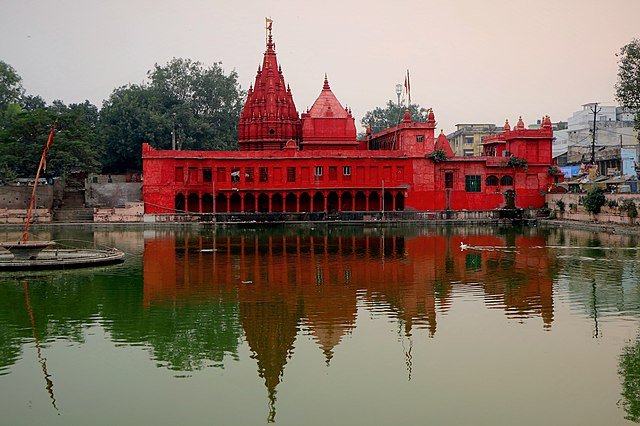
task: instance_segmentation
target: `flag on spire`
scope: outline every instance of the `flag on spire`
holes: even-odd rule
[[[53,124],[47,141],[44,149],[42,158],[43,162],[43,170],[46,170],[47,167],[46,162],[46,156],[47,152],[51,145],[54,135],[55,131],[55,127],[58,121],[57,118],[56,120]]]

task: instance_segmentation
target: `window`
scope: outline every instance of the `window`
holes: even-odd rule
[[[254,182],[254,168],[246,168],[245,171],[245,182],[251,183]]]
[[[321,166],[315,166],[314,175],[317,177],[319,177],[323,175],[323,167]]]
[[[446,172],[445,175],[445,188],[449,189],[453,189],[454,173],[452,172]]]
[[[287,182],[296,182],[296,168],[294,167],[287,167]]]
[[[188,172],[188,179],[189,183],[196,184],[198,183],[198,169],[194,167],[189,167]]]
[[[343,166],[343,175],[346,176],[351,176],[351,166]]]
[[[268,182],[268,168],[266,167],[260,167],[259,170],[259,182]]]
[[[502,186],[513,186],[513,179],[511,176],[507,175],[501,177],[500,184]]]
[[[474,137],[464,137],[464,143],[467,144],[473,144],[474,142]]]
[[[184,171],[183,167],[176,167],[175,170],[175,182],[183,182],[184,180]]]
[[[230,178],[231,176],[231,182],[236,183],[240,181],[240,169],[236,167],[235,167],[231,169]]]
[[[465,188],[466,192],[480,192],[481,190],[481,176],[477,175],[466,175],[465,178]]]
[[[498,186],[499,181],[497,177],[493,175],[491,175],[486,178],[486,186]]]
[[[226,168],[224,167],[218,167],[217,169],[217,173],[216,180],[219,182],[226,182]]]
[[[397,167],[396,168],[396,177],[399,182],[403,182],[404,180],[404,166],[399,166]]]
[[[212,182],[212,169],[210,168],[207,168],[203,169],[203,182]]]
[[[416,137],[416,141],[419,142],[423,142],[424,140],[424,135],[417,135]]]
[[[337,181],[337,167],[335,166],[329,166],[329,180],[332,181]]]

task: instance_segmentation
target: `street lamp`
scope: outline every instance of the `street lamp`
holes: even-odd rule
[[[403,87],[402,84],[398,83],[397,85],[396,83],[395,89],[397,96],[398,102],[398,106],[400,106],[400,95],[401,97]]]

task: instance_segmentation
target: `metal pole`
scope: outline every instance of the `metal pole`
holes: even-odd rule
[[[592,108],[591,106],[591,110],[593,113],[593,120],[592,139],[591,154],[591,158],[590,162],[591,164],[595,164],[595,153],[596,131],[596,125],[597,113],[601,111],[601,109],[598,109],[598,103],[596,102]]]
[[[384,207],[385,209],[384,201],[385,197],[384,196],[385,189],[384,184],[384,178],[382,181],[382,200],[381,204],[382,208],[382,214],[384,217]]]

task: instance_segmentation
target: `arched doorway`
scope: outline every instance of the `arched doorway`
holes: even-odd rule
[[[515,201],[516,193],[513,189],[509,189],[504,192],[505,204],[505,208],[510,209],[515,209]]]
[[[288,212],[296,212],[297,208],[297,198],[295,194],[293,193],[288,193],[285,199],[285,211]]]
[[[175,197],[174,207],[176,213],[183,213],[185,210],[185,198],[183,194],[182,193],[178,193]]]
[[[255,197],[252,193],[247,193],[244,198],[244,211],[247,212],[251,213],[255,212]]]
[[[229,201],[229,206],[230,212],[237,213],[242,211],[242,200],[240,194],[237,192],[235,192],[230,196]]]
[[[283,210],[283,198],[281,194],[277,193],[274,193],[272,197],[272,212],[282,212]]]
[[[369,210],[372,211],[379,211],[381,210],[380,201],[380,194],[375,191],[370,193],[369,200]]]
[[[220,193],[215,198],[215,209],[216,213],[226,213],[227,211],[227,198],[224,194]]]
[[[402,192],[398,192],[396,195],[395,200],[396,198],[396,210],[399,211],[404,211],[405,206],[404,208],[405,197],[403,193]]]
[[[202,212],[205,213],[212,213],[213,211],[213,198],[212,194],[208,193],[204,193],[202,197]]]
[[[337,212],[339,209],[339,199],[338,194],[334,191],[333,191],[328,194],[327,199],[327,211],[330,212]]]
[[[358,211],[365,211],[367,210],[366,205],[366,196],[362,191],[358,191],[355,196],[355,210]]]
[[[385,190],[384,195],[384,210],[387,211],[393,211],[394,209],[393,203],[394,199],[393,194]]]
[[[300,195],[300,212],[310,212],[311,210],[311,198],[309,194],[310,193],[304,192]]]
[[[314,194],[313,201],[313,211],[316,212],[324,211],[324,196],[321,192],[317,192]]]
[[[187,211],[191,213],[199,213],[200,209],[199,204],[199,199],[198,194],[194,193],[192,193],[188,195],[187,200]]]
[[[260,193],[258,197],[258,212],[265,213],[265,212],[269,212],[269,196],[264,193]]]
[[[341,196],[341,211],[352,211],[353,209],[353,203],[352,196],[350,192],[344,192]]]

